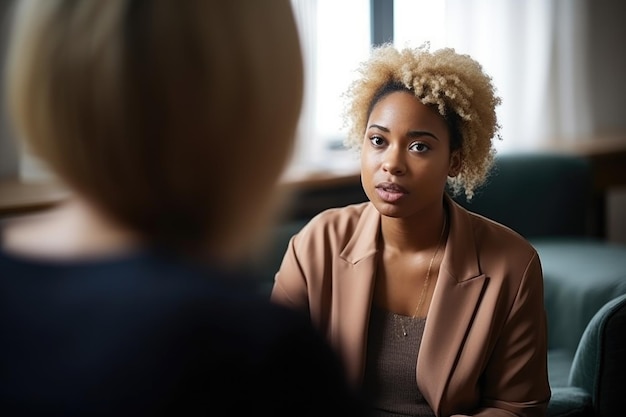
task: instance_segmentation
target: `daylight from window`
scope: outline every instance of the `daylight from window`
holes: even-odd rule
[[[437,49],[445,47],[445,1],[441,0],[394,0],[394,44],[399,47],[418,47],[426,42],[430,43],[431,49]]]
[[[341,149],[346,130],[342,117],[345,105],[342,95],[355,77],[359,63],[368,57],[371,45],[370,22],[370,0],[292,0],[299,27],[304,54],[306,79],[304,104],[300,127],[295,164],[308,170],[331,170],[353,169],[356,161],[349,153]],[[394,0],[394,43],[399,46],[419,46],[428,41],[433,49],[443,46],[445,33],[443,24],[445,1],[411,0]],[[425,20],[418,16],[429,16]]]

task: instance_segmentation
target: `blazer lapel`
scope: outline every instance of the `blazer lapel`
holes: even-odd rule
[[[380,213],[368,202],[351,238],[338,257],[342,260],[333,264],[333,290],[331,326],[331,339],[334,345],[340,347],[350,380],[357,385],[362,381],[364,372],[366,347],[370,309],[373,296],[380,225]]]
[[[450,230],[445,252],[427,319],[421,346],[419,352],[416,372],[417,382],[420,390],[438,416],[441,415],[441,403],[465,343],[467,335],[473,324],[473,319],[486,284],[486,277],[480,272],[470,216],[446,195],[450,214]]]

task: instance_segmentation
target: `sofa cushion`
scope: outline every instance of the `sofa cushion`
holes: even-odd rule
[[[574,355],[566,349],[548,349],[548,371],[549,383],[552,388],[565,387],[569,385],[569,381],[570,371]]]
[[[468,202],[463,195],[455,198],[460,204],[470,210],[502,223],[528,238],[551,236],[584,236],[589,234],[592,228],[591,219],[593,215],[592,184],[591,165],[586,158],[570,155],[543,153],[503,153],[496,156],[494,167],[484,185],[477,189],[474,197]]]
[[[544,278],[544,294],[548,326],[548,344],[550,349],[566,349],[573,355],[576,351],[580,339],[587,325],[596,312],[610,300],[622,294],[626,294],[626,245],[591,239],[575,238],[534,239],[530,241],[538,251],[542,265]]]

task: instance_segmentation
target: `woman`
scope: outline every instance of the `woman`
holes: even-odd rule
[[[363,415],[334,353],[307,319],[246,293],[242,285],[249,280],[229,272],[230,266],[261,237],[276,205],[275,185],[289,157],[302,99],[302,66],[296,27],[288,0],[256,1],[240,0],[103,0],[22,0],[17,4],[7,69],[8,105],[19,137],[71,191],[70,199],[50,212],[4,223],[0,253],[0,414],[5,415],[88,416],[213,415],[217,412],[230,415]],[[276,402],[277,391],[286,398]]]
[[[311,220],[290,242],[272,290],[272,301],[307,311],[313,321],[341,355],[352,383],[364,391],[375,415],[450,416],[544,416],[550,394],[547,376],[546,320],[543,304],[543,284],[541,266],[537,253],[528,242],[509,228],[467,211],[453,201],[449,194],[465,192],[469,199],[488,174],[495,153],[491,142],[499,130],[495,110],[500,101],[489,78],[475,60],[448,48],[432,52],[427,47],[398,50],[386,44],[375,49],[370,59],[362,65],[359,79],[348,90],[347,97],[351,100],[346,114],[350,125],[348,144],[360,150],[362,184],[370,202],[325,211]]]

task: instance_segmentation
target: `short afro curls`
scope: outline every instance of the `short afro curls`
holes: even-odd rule
[[[349,130],[345,143],[350,148],[360,150],[367,121],[374,105],[385,95],[384,90],[391,92],[398,89],[389,86],[400,85],[412,93],[425,105],[434,106],[452,128],[451,134],[451,149],[460,151],[462,166],[457,176],[448,178],[448,183],[454,195],[464,192],[467,198],[472,199],[475,189],[484,182],[493,163],[495,152],[492,139],[496,137],[500,140],[498,123],[495,109],[501,102],[492,83],[492,79],[483,70],[481,65],[468,55],[457,53],[453,48],[444,48],[431,52],[428,43],[417,48],[407,48],[399,50],[389,43],[373,48],[370,58],[360,65],[358,72],[361,76],[350,85],[344,96],[348,101],[344,119]]]

